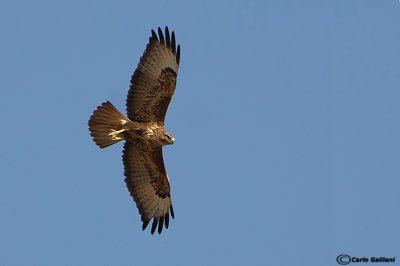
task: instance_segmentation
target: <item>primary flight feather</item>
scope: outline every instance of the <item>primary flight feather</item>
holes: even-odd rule
[[[168,27],[165,27],[165,33],[158,27],[158,35],[153,29],[146,48],[131,78],[131,83],[126,102],[127,116],[123,115],[108,101],[98,106],[91,116],[88,123],[91,136],[96,144],[102,149],[125,139],[122,160],[123,158],[125,181],[128,189],[136,204],[143,223],[142,229],[145,230],[152,219],[151,235],[157,230],[160,235],[163,227],[168,228],[170,215],[174,219],[174,213],[171,198],[169,180],[164,164],[162,150],[163,146],[173,144],[176,139],[164,129],[164,121],[169,103],[174,93],[176,84],[180,58],[180,45],[176,45],[175,34],[169,32]]]

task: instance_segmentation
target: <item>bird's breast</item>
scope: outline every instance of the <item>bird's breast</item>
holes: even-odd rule
[[[128,135],[128,139],[126,140],[133,141],[138,140],[148,142],[158,142],[159,139],[162,138],[164,132],[163,127],[160,126],[154,123],[142,123],[132,122],[127,124],[126,123],[126,128]]]

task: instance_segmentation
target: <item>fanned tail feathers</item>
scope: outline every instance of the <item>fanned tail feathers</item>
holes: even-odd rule
[[[100,148],[104,148],[114,144],[118,142],[123,139],[113,139],[110,133],[114,130],[120,130],[124,124],[130,121],[127,117],[122,114],[108,101],[100,105],[93,113],[89,120],[88,125],[92,136],[94,141]]]

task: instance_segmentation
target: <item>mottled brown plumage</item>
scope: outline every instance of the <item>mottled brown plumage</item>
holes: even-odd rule
[[[95,143],[102,149],[125,139],[123,155],[124,172],[126,185],[138,208],[143,224],[142,229],[144,230],[153,218],[151,231],[152,235],[157,230],[160,234],[163,227],[168,228],[170,214],[173,219],[174,215],[171,199],[169,180],[163,161],[162,146],[171,144],[175,141],[174,137],[164,130],[164,121],[167,109],[175,90],[180,57],[180,45],[176,46],[174,31],[170,36],[169,29],[165,27],[165,37],[162,30],[158,27],[158,35],[153,31],[143,55],[131,79],[131,83],[126,102],[127,116],[123,115],[108,101],[104,103],[95,110],[89,120],[89,129]]]

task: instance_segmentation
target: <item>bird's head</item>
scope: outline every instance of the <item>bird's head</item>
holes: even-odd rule
[[[164,134],[163,141],[165,146],[166,145],[170,145],[174,143],[175,142],[175,138],[169,133],[165,131]]]

